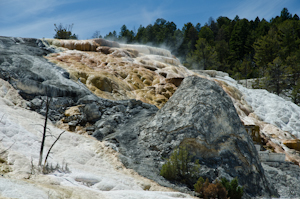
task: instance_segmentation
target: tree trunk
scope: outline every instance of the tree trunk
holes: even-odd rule
[[[44,146],[46,134],[47,129],[47,125],[48,113],[50,102],[50,98],[49,100],[47,95],[46,102],[46,112],[44,125],[43,134],[41,145],[40,152],[39,160],[39,164],[37,165],[41,166],[42,163],[43,153]]]

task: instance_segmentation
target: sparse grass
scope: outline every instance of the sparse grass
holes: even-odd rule
[[[44,167],[42,172],[44,173],[42,174],[48,174],[56,172],[56,171],[60,173],[71,173],[70,169],[68,168],[68,164],[63,162],[62,165],[56,164],[56,166],[51,165],[53,164],[49,164],[47,163],[45,167]]]
[[[3,175],[12,171],[11,167],[8,165],[6,160],[2,157],[0,157],[0,174]]]

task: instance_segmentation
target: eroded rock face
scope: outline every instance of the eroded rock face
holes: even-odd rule
[[[264,175],[264,171],[258,159],[258,155],[251,139],[247,134],[238,116],[230,98],[215,82],[193,76],[184,79],[179,88],[161,110],[159,110],[153,118],[149,117],[145,126],[138,125],[125,127],[120,131],[116,132],[114,136],[108,139],[118,143],[120,152],[125,156],[120,157],[125,165],[138,171],[139,173],[164,184],[158,175],[163,162],[163,157],[168,157],[174,148],[180,145],[186,144],[190,150],[196,153],[196,158],[200,160],[201,168],[201,175],[210,179],[225,177],[229,179],[238,177],[239,183],[245,187],[246,196],[251,197],[264,195],[265,196],[276,195],[276,191],[272,190],[268,187],[268,183]]]

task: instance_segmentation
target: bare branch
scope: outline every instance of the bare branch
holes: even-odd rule
[[[60,134],[57,138],[53,143],[49,149],[44,162],[43,171],[47,162],[47,159],[51,151],[51,150],[57,141],[59,140],[61,136],[65,131],[64,131],[61,133]]]

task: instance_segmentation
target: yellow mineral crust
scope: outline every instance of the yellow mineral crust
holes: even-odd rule
[[[66,110],[65,112],[65,116],[67,116],[80,115],[80,112],[79,107],[82,107],[82,105],[78,105],[78,106],[71,107]]]
[[[184,67],[180,65],[180,61],[163,50],[152,47],[147,47],[148,51],[142,50],[136,45],[127,45],[123,48],[118,48],[118,43],[107,41],[102,39],[86,40],[63,40],[47,39],[48,43],[57,47],[61,47],[65,50],[63,52],[50,54],[46,58],[52,62],[67,70],[70,74],[70,78],[74,80],[82,83],[95,94],[100,97],[113,100],[135,99],[140,100],[146,103],[152,104],[160,108],[164,105],[177,89],[184,77],[195,74]],[[149,51],[156,54],[144,54]]]

